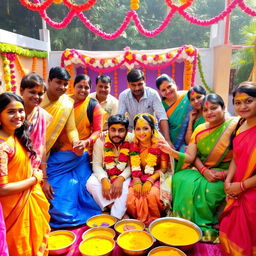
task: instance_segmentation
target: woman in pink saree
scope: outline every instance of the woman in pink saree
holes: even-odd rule
[[[46,132],[46,128],[52,118],[50,114],[38,105],[42,102],[46,89],[44,81],[40,76],[35,73],[31,73],[31,74],[24,76],[21,82],[20,89],[21,96],[23,97],[26,114],[26,118],[28,122],[29,126],[29,135],[32,142],[33,148],[37,154],[37,158],[32,160],[32,168],[40,168],[44,174],[44,178],[46,178],[46,171],[45,173],[46,165],[45,144]]]
[[[225,209],[220,218],[220,239],[225,255],[244,256],[256,256],[256,168],[256,87],[246,85],[237,88],[233,94],[233,102],[236,113],[242,117],[234,134],[234,138],[232,142],[233,150],[233,159],[230,165],[225,183],[225,191],[227,195],[227,204]]]

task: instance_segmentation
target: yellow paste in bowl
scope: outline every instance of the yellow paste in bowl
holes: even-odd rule
[[[54,250],[63,248],[69,245],[73,242],[74,238],[73,239],[70,235],[58,234],[52,234],[54,235],[50,235],[48,241],[48,249],[50,250]]]
[[[83,241],[79,247],[80,248],[80,252],[87,255],[95,255],[93,256],[105,254],[111,251],[114,247],[114,243],[107,239],[96,237],[92,237],[88,239]]]
[[[128,222],[123,222],[119,224],[117,224],[115,228],[117,232],[122,233],[128,230],[142,230],[144,229],[142,224],[136,223],[138,222],[126,221]]]
[[[142,250],[146,249],[152,245],[153,243],[152,238],[144,232],[130,231],[131,232],[123,233],[123,234],[119,236],[118,242],[119,246],[123,248],[123,249],[132,250]]]
[[[109,215],[105,215],[107,216],[96,216],[91,218],[87,221],[87,225],[90,227],[96,227],[105,226],[103,227],[111,226],[115,224],[115,219]]]
[[[84,233],[82,237],[83,239],[87,239],[87,238],[100,235],[107,236],[113,238],[114,238],[115,235],[110,228],[109,230],[106,229],[102,229],[98,228],[100,229],[94,229],[90,232]]]
[[[150,253],[150,256],[182,256],[185,254],[182,254],[182,253],[178,251],[173,248],[164,248],[162,249],[163,248],[153,251],[155,252]]]
[[[158,224],[157,224],[152,228],[151,233],[156,239],[166,244],[172,245],[176,245],[181,246],[188,245],[196,243],[199,239],[199,235],[197,231],[193,228],[184,224],[171,222],[163,222]]]

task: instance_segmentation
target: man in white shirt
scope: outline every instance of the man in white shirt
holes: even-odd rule
[[[148,113],[154,115],[158,121],[159,130],[170,145],[172,145],[169,135],[169,128],[168,119],[164,108],[161,102],[160,96],[157,91],[151,88],[146,86],[144,75],[143,71],[136,69],[132,69],[127,75],[127,79],[129,86],[129,88],[123,91],[119,96],[118,114],[123,114],[127,113],[129,117],[129,130],[132,131],[133,127],[133,120],[135,115],[141,113]]]
[[[104,118],[104,125],[103,130],[107,130],[107,121],[109,117],[109,116],[113,115],[117,113],[118,105],[118,101],[115,97],[110,94],[111,88],[111,79],[109,76],[105,75],[101,75],[96,78],[96,85],[95,92],[91,93],[89,96],[92,98],[96,99],[104,110],[105,110],[106,114]]]
[[[111,116],[108,120],[108,132],[105,138],[98,138],[94,145],[93,152],[93,173],[88,180],[86,185],[87,189],[92,195],[94,199],[103,211],[106,207],[111,208],[111,215],[119,219],[122,218],[126,211],[126,202],[130,180],[130,175],[131,173],[129,163],[129,151],[130,143],[132,140],[132,135],[128,131],[129,119],[123,115],[118,114]]]

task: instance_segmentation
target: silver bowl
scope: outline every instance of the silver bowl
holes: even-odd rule
[[[196,243],[201,240],[202,236],[202,232],[200,228],[197,225],[190,221],[185,219],[174,217],[163,217],[165,218],[160,218],[153,221],[149,226],[149,231],[156,240],[165,245],[177,247],[183,250],[187,250],[193,248]],[[159,238],[160,237],[155,234],[155,236],[152,231],[157,225],[161,224],[164,223],[176,223],[184,225],[193,229],[197,234],[198,238],[194,241],[191,243],[186,244],[186,243],[177,244],[175,243],[169,242],[163,239]]]
[[[96,228],[91,228],[87,230],[83,233],[82,238],[84,240],[90,237],[95,236],[101,235],[108,236],[112,238],[114,238],[116,234],[114,230],[110,228],[106,227],[94,227]],[[108,232],[108,234],[105,233]]]
[[[60,230],[56,231],[50,232],[49,236],[49,240],[51,236],[65,235],[72,238],[73,239],[72,242],[67,245],[63,247],[57,248],[48,248],[49,252],[49,255],[61,255],[67,253],[72,245],[74,244],[76,240],[76,236],[72,231],[64,230]]]
[[[155,240],[154,239],[152,235],[145,231],[133,230],[129,231],[126,231],[120,234],[117,239],[117,243],[122,250],[126,255],[132,256],[145,255],[150,248],[153,244]],[[127,240],[127,237],[132,235],[134,238],[135,239],[139,240],[138,236],[139,234],[140,233],[145,236],[146,236],[151,240],[150,243],[147,247],[138,249],[126,248],[120,243],[120,240],[123,238]]]
[[[186,254],[182,251],[176,248],[168,246],[161,246],[157,247],[153,249],[149,252],[147,256],[157,255],[156,254],[156,253],[162,251],[167,252],[171,252],[175,251],[175,252],[179,253],[180,256],[186,256]]]
[[[111,227],[116,223],[117,219],[113,216],[106,214],[101,214],[93,216],[92,217],[88,219],[86,223],[90,228],[97,227]],[[111,221],[113,223],[110,225],[106,226],[100,225],[104,223],[105,223],[104,220],[105,219],[107,219]],[[98,223],[102,223],[100,224],[99,225],[95,223],[95,224],[93,223],[94,221]]]
[[[79,250],[81,255],[84,256],[109,256],[113,250],[115,246],[115,242],[113,238],[107,236],[103,236],[100,235],[96,236],[90,237],[82,241],[79,246]],[[85,253],[82,249],[83,244],[88,242],[89,241],[94,239],[101,239],[110,241],[112,244],[112,246],[110,250],[102,254],[91,254]]]
[[[135,219],[125,219],[118,221],[114,226],[115,231],[119,234],[125,232],[125,230],[121,231],[123,232],[118,231],[118,227],[121,225],[131,225],[135,224],[140,226],[140,229],[136,229],[136,228],[133,230],[143,230],[145,229],[145,225],[142,221]]]

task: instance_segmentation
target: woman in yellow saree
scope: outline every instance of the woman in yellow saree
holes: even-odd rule
[[[11,93],[4,93],[0,95],[0,120],[1,124],[0,131],[0,202],[3,207],[3,212],[6,225],[7,241],[10,255],[21,256],[47,255],[47,236],[50,229],[48,223],[49,219],[48,210],[49,205],[40,186],[43,176],[42,171],[36,169],[32,169],[30,161],[36,154],[33,150],[26,131],[27,127],[23,102],[19,96]]]
[[[229,148],[230,142],[230,137],[237,123],[237,118],[226,119],[224,112],[224,103],[221,97],[216,94],[208,94],[203,101],[203,113],[206,123],[199,125],[193,133],[189,144],[185,154],[176,151],[166,146],[166,143],[160,141],[159,146],[163,150],[181,162],[184,160],[189,163],[193,163],[196,168],[186,169],[180,169],[176,171],[172,178],[173,204],[173,215],[188,219],[194,222],[203,230],[203,241],[215,241],[218,236],[218,231],[215,226],[218,222],[218,208],[221,206],[225,199],[224,187],[223,180],[225,179],[228,167],[232,158],[232,153]]]

